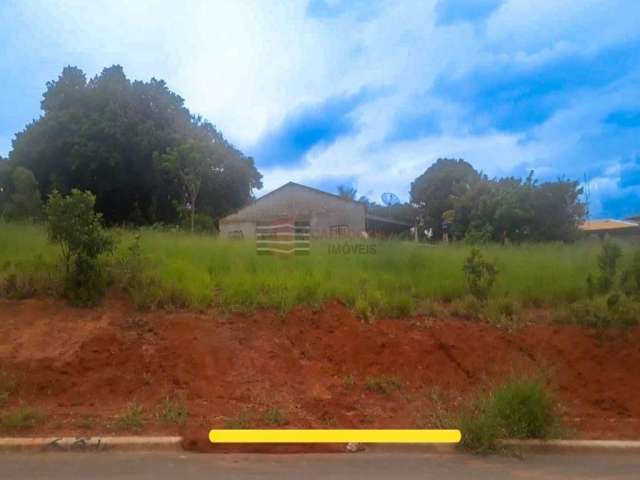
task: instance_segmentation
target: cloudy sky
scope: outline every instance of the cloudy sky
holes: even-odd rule
[[[463,158],[491,176],[524,175],[532,168],[540,180],[559,178],[588,179],[592,217],[620,217],[640,212],[640,3],[636,0],[262,0],[105,1],[65,0],[49,1],[1,0],[0,9],[0,155],[10,152],[12,136],[40,113],[39,104],[46,81],[56,79],[65,64],[77,65],[92,77],[104,67],[121,63],[130,79],[161,78],[186,100],[187,107],[212,121],[240,149],[254,157],[265,179],[263,193],[291,180],[333,191],[340,184],[350,184],[375,201],[387,190],[407,200],[410,182],[439,157]]]

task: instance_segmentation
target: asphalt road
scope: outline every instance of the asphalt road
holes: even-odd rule
[[[45,479],[58,480],[85,479],[177,479],[181,480],[198,479],[252,480],[258,478],[290,480],[339,479],[365,479],[369,480],[396,479],[435,479],[439,480],[462,479],[494,480],[501,479],[640,479],[640,455],[624,454],[529,454],[523,459],[499,456],[483,457],[461,455],[389,454],[378,453],[291,455],[245,455],[195,454],[175,452],[165,453],[56,453],[0,453],[0,478],[4,480]]]

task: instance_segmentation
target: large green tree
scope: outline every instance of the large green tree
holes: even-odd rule
[[[453,197],[462,195],[481,179],[480,174],[467,162],[461,159],[452,159],[440,158],[411,184],[411,203],[417,206],[422,213],[425,226],[433,230],[435,238],[442,238],[442,225],[450,216],[444,214],[453,210]]]
[[[171,91],[162,80],[152,79],[148,82],[130,81],[119,65],[106,68],[97,76],[89,80],[79,68],[68,66],[57,80],[48,82],[41,105],[44,114],[16,135],[10,157],[15,166],[22,166],[32,171],[44,196],[56,189],[65,194],[76,188],[93,192],[96,197],[96,208],[108,223],[177,223],[180,210],[189,207],[183,179],[176,168],[170,176],[157,158],[192,143],[214,145],[223,151],[220,168],[208,170],[208,175],[200,180],[198,196],[199,210],[215,217],[219,217],[244,205],[251,198],[253,190],[261,187],[261,177],[252,160],[228,143],[211,124],[191,114],[185,106],[182,98]],[[218,189],[219,183],[231,182],[232,188]]]

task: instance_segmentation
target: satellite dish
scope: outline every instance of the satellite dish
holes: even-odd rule
[[[389,206],[395,205],[400,203],[400,200],[395,194],[388,192],[381,194],[381,198],[384,205],[388,207]]]

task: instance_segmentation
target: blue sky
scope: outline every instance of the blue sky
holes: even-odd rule
[[[589,181],[591,217],[621,217],[640,212],[640,2],[633,0],[361,0],[239,1],[188,0],[184,2],[157,1],[3,0],[0,9],[0,154],[7,155],[14,134],[39,115],[39,104],[46,81],[55,79],[65,65],[78,65],[91,77],[107,65],[122,64],[129,78],[147,80],[153,76],[165,79],[171,88],[185,98],[188,108],[212,121],[243,151],[254,156],[265,179],[263,193],[291,180],[331,190],[346,182],[376,201],[387,190],[407,200],[411,181],[439,157],[464,158],[491,176],[524,175],[532,168],[541,180],[563,177]]]

